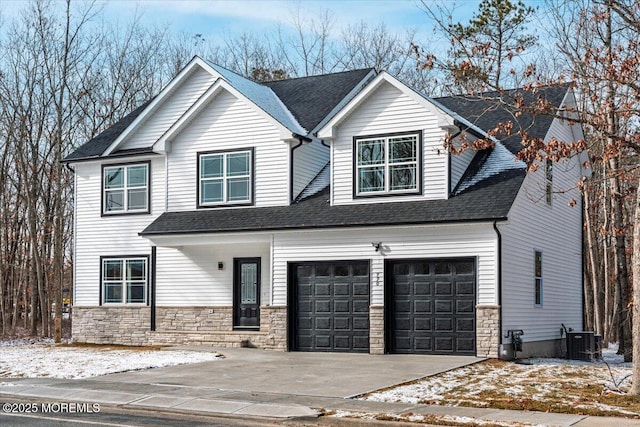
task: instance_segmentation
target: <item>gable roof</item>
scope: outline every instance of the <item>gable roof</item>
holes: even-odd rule
[[[524,148],[521,143],[521,138],[516,132],[521,129],[527,130],[530,136],[537,138],[544,138],[554,119],[551,115],[533,115],[524,111],[517,118],[515,109],[501,102],[497,92],[487,92],[472,96],[463,95],[435,98],[436,101],[463,117],[476,126],[486,132],[492,130],[500,122],[511,122],[515,125],[511,136],[503,138],[496,134],[497,139],[501,140],[509,151],[515,154]],[[559,108],[566,95],[570,84],[566,84],[541,87],[536,92],[522,89],[515,89],[507,91],[505,96],[512,98],[522,94],[525,105],[535,104],[540,98]]]
[[[133,111],[125,116],[109,127],[79,147],[63,159],[63,162],[71,162],[77,160],[91,159],[100,157],[102,154],[125,129],[134,121],[151,102],[153,98],[141,105]]]
[[[198,65],[218,75],[240,94],[293,133],[305,136],[323,120],[332,114],[340,103],[352,96],[369,77],[373,73],[372,69],[366,69],[262,83],[255,82],[229,70],[196,57],[179,73],[179,77],[186,75],[185,69]],[[130,130],[131,126],[146,113],[147,107],[158,102],[157,95],[84,144],[63,159],[64,162],[68,162],[124,155],[125,150],[108,152],[115,142]],[[163,95],[168,87],[176,83],[172,81],[160,94]],[[151,147],[145,151],[151,153]]]
[[[309,131],[314,130],[321,121],[326,118],[333,109],[361,82],[370,74],[372,74],[373,68],[364,69],[328,74],[267,82],[263,85],[270,87],[294,115],[300,124]]]

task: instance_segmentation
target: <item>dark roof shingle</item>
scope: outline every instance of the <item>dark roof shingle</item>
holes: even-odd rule
[[[495,136],[501,140],[508,149],[514,154],[522,150],[521,138],[516,132],[521,129],[526,130],[530,136],[537,138],[544,138],[553,120],[552,116],[548,114],[541,114],[533,115],[524,111],[518,118],[515,114],[515,109],[509,106],[509,100],[504,103],[499,101],[499,96],[495,91],[471,96],[464,95],[444,97],[434,99],[449,109],[455,112],[481,129],[487,131],[494,129],[498,123],[512,122],[515,126],[511,135],[503,139],[499,135]],[[512,98],[522,93],[526,105],[536,104],[539,96],[558,108],[567,92],[569,84],[542,87],[535,92],[522,89],[509,90],[505,96]]]
[[[360,82],[370,73],[372,69],[357,70],[314,76],[268,82],[262,83],[271,88],[303,127],[309,131],[313,130],[356,86]]]
[[[329,205],[329,188],[296,204],[285,206],[233,209],[204,209],[182,212],[166,212],[161,215],[140,234],[144,236],[203,233],[216,233],[246,231],[260,231],[316,228],[397,225],[404,225],[449,222],[489,221],[505,219],[523,181],[525,173],[523,169],[504,172],[482,181],[459,195],[449,199],[345,205]]]

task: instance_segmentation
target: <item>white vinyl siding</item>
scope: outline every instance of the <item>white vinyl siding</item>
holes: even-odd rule
[[[469,148],[458,154],[449,154],[450,158],[450,191],[454,191],[477,152],[473,148]],[[467,134],[466,137],[467,143],[477,138],[475,138]],[[455,141],[459,141],[458,137]]]
[[[333,163],[332,192],[333,204],[392,202],[402,200],[445,199],[448,195],[448,156],[443,147],[445,132],[438,124],[437,116],[390,84],[385,83],[377,89],[367,98],[338,126],[333,147],[332,159]],[[396,197],[353,199],[353,164],[354,160],[353,145],[353,138],[404,132],[416,132],[423,131],[422,161],[423,177],[423,195],[404,195]]]
[[[499,226],[503,239],[503,333],[510,329],[524,329],[523,341],[532,341],[560,339],[560,324],[575,330],[582,330],[582,223],[580,195],[575,187],[582,171],[576,158],[569,161],[558,161],[553,164],[554,188],[559,191],[552,195],[553,201],[550,207],[546,202],[546,184],[544,164],[527,176],[511,209],[508,223]],[[543,252],[543,305],[535,306],[535,288],[534,251]],[[546,138],[547,142],[552,135],[563,141],[571,141],[573,136],[569,127],[555,119]],[[573,207],[569,206],[572,197],[578,203]]]
[[[385,259],[473,257],[477,259],[478,285],[478,304],[496,304],[496,258],[497,238],[491,224],[459,224],[455,225],[420,226],[416,227],[379,227],[368,229],[350,229],[312,230],[276,234],[274,245],[274,271],[273,300],[274,305],[284,305],[287,301],[287,263],[306,261],[369,260],[371,264],[371,304],[380,305],[384,303],[384,273],[383,268]],[[382,242],[381,250],[377,252],[371,243]]]
[[[271,275],[270,260],[270,243],[233,243],[215,244],[218,236],[211,237],[212,245],[203,245],[185,246],[180,248],[158,247],[156,262],[157,267],[156,280],[156,305],[161,306],[233,306],[233,258],[249,258],[257,257],[261,258],[261,293],[260,300],[262,304],[267,304],[270,300],[270,279]],[[218,269],[218,262],[223,262],[223,270]]]
[[[310,143],[302,145],[294,150],[293,177],[293,199],[295,199],[316,176],[329,160],[329,148],[324,146],[318,141],[314,141]]]
[[[133,215],[101,216],[102,168],[100,162],[83,162],[75,165],[75,202],[76,206],[75,251],[75,280],[73,304],[77,306],[98,306],[100,299],[100,256],[149,255],[151,251],[149,241],[137,235],[161,214],[164,208],[164,157],[158,156],[139,160],[142,161],[150,160],[151,205],[149,215]]]
[[[198,66],[196,66],[185,80],[174,88],[172,92],[150,113],[132,134],[128,135],[126,139],[118,149],[130,149],[151,147],[206,90],[215,80],[215,77],[208,72]]]
[[[277,128],[257,113],[245,103],[226,91],[222,91],[205,107],[201,113],[190,122],[186,128],[175,137],[171,144],[172,150],[168,156],[168,193],[169,211],[194,210],[197,205],[197,190],[198,182],[197,171],[198,153],[209,151],[228,151],[241,149],[254,148],[255,194],[254,206],[287,205],[289,201],[289,144],[281,140]]]

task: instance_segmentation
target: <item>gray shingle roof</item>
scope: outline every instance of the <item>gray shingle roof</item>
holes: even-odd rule
[[[153,99],[146,102],[105,130],[100,133],[90,140],[79,147],[74,151],[63,159],[63,162],[69,162],[73,161],[100,157],[102,154],[118,137],[142,112]]]
[[[263,83],[272,89],[295,116],[299,123],[310,132],[341,102],[372,69],[357,70],[314,76],[268,82]]]
[[[488,178],[451,199],[329,206],[329,189],[327,189],[299,203],[287,206],[233,209],[205,209],[183,212],[166,212],[161,215],[140,234],[143,236],[203,233],[218,233],[244,231],[266,231],[316,228],[397,225],[412,225],[429,223],[487,221],[506,219],[509,210],[525,176],[525,170],[510,170]]]
[[[514,155],[522,149],[521,138],[515,133],[520,129],[525,129],[533,137],[544,138],[553,120],[552,115],[532,115],[524,111],[519,117],[515,118],[515,110],[499,102],[498,95],[495,91],[471,96],[453,96],[438,98],[436,100],[483,130],[488,131],[496,127],[498,123],[512,122],[514,126],[513,134],[506,138],[496,135]],[[525,105],[532,105],[536,103],[539,97],[559,107],[567,92],[569,84],[543,87],[535,93],[521,89],[508,90],[506,96],[513,97],[519,94],[523,94]]]

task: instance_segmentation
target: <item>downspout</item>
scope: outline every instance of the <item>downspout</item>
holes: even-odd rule
[[[150,331],[156,331],[156,277],[157,255],[157,248],[154,244],[152,247],[151,245],[150,274],[150,287],[149,291],[150,307]]]
[[[503,324],[502,311],[502,236],[497,226],[497,220],[493,222],[493,227],[495,231],[497,238],[497,301],[499,313],[498,318],[499,340],[499,347],[502,347],[503,343],[502,324]]]

